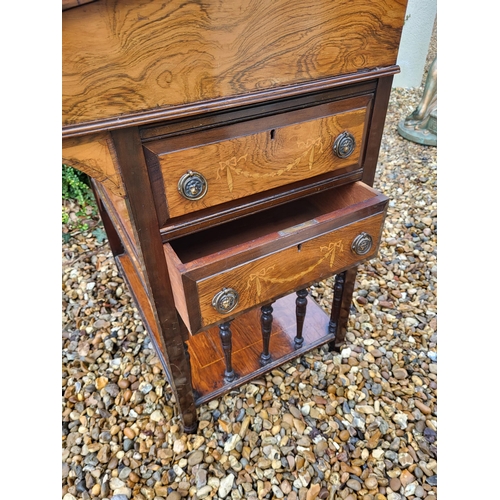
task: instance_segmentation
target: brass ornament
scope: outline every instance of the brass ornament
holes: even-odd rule
[[[367,254],[371,250],[373,242],[372,237],[367,233],[363,232],[357,236],[353,241],[351,248],[354,253],[361,256]]]
[[[237,291],[231,288],[224,288],[215,295],[212,300],[212,305],[218,313],[222,314],[226,314],[230,312],[235,309],[238,304],[239,300],[239,295]]]
[[[181,195],[185,198],[192,201],[198,200],[204,197],[207,192],[208,186],[207,182],[204,176],[200,173],[189,170],[188,172],[181,177],[178,183],[178,190]]]
[[[337,136],[334,142],[333,147],[333,151],[336,156],[342,159],[349,157],[353,152],[355,148],[356,144],[354,136],[345,130],[344,132]]]

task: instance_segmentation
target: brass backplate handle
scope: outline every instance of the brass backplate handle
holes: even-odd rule
[[[336,156],[342,159],[349,157],[353,152],[355,148],[356,142],[354,136],[348,132],[344,131],[336,137],[333,146],[333,151]]]
[[[204,176],[200,173],[189,170],[189,171],[180,178],[178,184],[178,190],[181,195],[185,198],[192,201],[198,200],[204,197],[207,192],[208,186],[207,182]]]
[[[362,232],[354,239],[351,248],[354,253],[361,256],[367,254],[371,250],[373,243],[373,239],[368,233]]]
[[[215,310],[221,314],[226,314],[230,312],[235,309],[238,304],[239,300],[239,295],[237,291],[231,288],[224,288],[215,294],[212,300],[212,305],[215,309]]]

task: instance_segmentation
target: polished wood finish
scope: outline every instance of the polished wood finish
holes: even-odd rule
[[[336,335],[337,331],[340,330],[339,324],[341,307],[342,296],[344,289],[346,273],[343,272],[336,275],[335,278],[333,290],[333,295],[330,318],[328,329],[331,334]],[[336,348],[335,343],[333,340],[329,345],[331,350]]]
[[[197,431],[196,407],[325,343],[338,351],[344,340],[358,263],[376,256],[388,199],[372,188],[393,74],[399,71],[396,60],[407,0],[314,0],[306,5],[296,0],[211,1],[63,0],[63,162],[90,174],[111,248],[120,271],[130,289],[172,389],[186,433]],[[307,286],[331,275],[337,275],[330,318],[307,294]],[[187,200],[178,193],[179,178],[189,171],[199,171],[208,181],[208,193],[198,201]],[[349,158],[339,159],[331,149],[336,136],[347,131],[355,137],[356,147]],[[234,309],[219,312],[211,305],[215,294],[227,294],[227,287],[235,288],[239,301]],[[351,247],[357,236],[366,232],[373,238],[371,250],[358,256]],[[231,300],[221,303],[229,309]]]
[[[193,429],[196,425],[197,419],[190,379],[186,375],[190,370],[186,357],[183,344],[183,337],[177,314],[174,308],[169,307],[173,300],[166,263],[163,254],[158,222],[153,205],[146,165],[142,151],[141,141],[137,129],[121,129],[111,132],[125,187],[130,195],[127,199],[128,209],[134,222],[132,227],[135,232],[135,238],[138,243],[137,248],[143,266],[146,289],[152,300],[151,304],[160,335],[155,339],[164,352],[165,362],[171,374],[172,390],[181,409],[185,429]]]
[[[225,382],[229,383],[235,380],[236,376],[237,376],[232,366],[232,335],[230,327],[230,322],[225,322],[219,325],[219,336],[220,338],[224,356],[225,366],[223,377]]]
[[[62,162],[83,172],[105,186],[108,190],[117,195],[123,197],[125,192],[117,164],[116,156],[111,139],[110,132],[98,133],[83,137],[77,137],[64,139],[62,145]]]
[[[341,297],[340,310],[337,319],[335,335],[335,338],[332,346],[334,350],[339,351],[344,341],[350,312],[355,281],[357,270],[357,266],[353,266],[345,270],[343,278],[342,299]]]
[[[296,349],[300,348],[303,344],[304,340],[303,335],[303,329],[307,308],[307,299],[308,293],[307,289],[303,289],[296,292],[297,297],[296,300],[296,335],[294,339],[294,344]]]
[[[179,216],[313,177],[324,173],[339,171],[343,173],[361,168],[360,161],[368,109],[369,96],[335,102],[290,113],[184,135],[147,144],[154,186],[157,178],[163,185],[156,187],[166,196],[165,202],[156,194],[157,209],[166,211],[164,218]],[[198,200],[186,199],[178,190],[177,181],[189,170],[193,170],[205,177],[208,187],[207,194]],[[348,158],[339,158],[334,155],[332,147],[337,136],[344,131],[351,133],[357,142],[353,153]],[[349,108],[344,112],[338,112],[344,108]]]
[[[314,282],[372,257],[377,251],[387,200],[360,183],[338,188],[339,195],[323,193],[297,204],[297,213],[290,205],[263,213],[261,224],[246,221],[242,224],[223,227],[221,233],[217,228],[165,244],[165,250],[177,308],[192,333],[222,321],[226,316],[213,308],[212,300],[216,293],[228,286],[239,293],[239,302],[231,312],[232,316]],[[359,256],[350,249],[353,239],[363,232],[370,234],[373,239],[373,246],[367,254]],[[344,199],[350,199],[350,204],[340,205]],[[352,202],[355,196],[358,203]],[[346,196],[349,189],[351,196]]]
[[[79,6],[93,2],[98,0],[62,0],[62,11]]]
[[[272,329],[273,317],[273,307],[269,304],[261,307],[261,321],[262,343],[262,352],[259,359],[261,366],[265,366],[271,361],[270,346],[270,338]]]
[[[132,0],[101,0],[78,8],[65,11],[63,19],[63,126],[92,122],[177,105],[214,100],[341,75],[395,65],[406,4],[403,0],[387,0],[376,2],[369,0],[314,0],[306,4],[284,0],[269,2],[264,0],[220,2],[205,0],[186,2],[180,0],[140,2]]]
[[[262,339],[260,329],[260,309],[254,309],[238,317],[231,323],[232,337],[232,367],[239,376],[231,383],[226,383],[221,375],[225,368],[224,354],[218,336],[218,327],[212,328],[190,338],[189,342],[192,366],[193,385],[197,395],[196,405],[202,404],[260,376],[301,355],[332,340],[333,336],[328,333],[328,317],[320,307],[308,297],[307,320],[304,324],[303,334],[304,342],[300,349],[295,349],[296,322],[293,312],[295,303],[295,294],[290,294],[276,301],[273,305],[273,320],[270,338],[272,349],[272,360],[263,367],[260,363],[260,356],[262,349]]]

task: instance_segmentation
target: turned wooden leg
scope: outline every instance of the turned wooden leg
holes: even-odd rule
[[[117,161],[125,189],[130,222],[133,232],[136,236],[136,248],[143,272],[145,289],[157,328],[157,332],[152,331],[151,336],[155,338],[158,355],[161,359],[186,432],[194,432],[197,420],[197,414],[190,374],[190,370],[183,347],[184,341],[182,330],[176,311],[174,298],[160,233],[160,223],[157,216],[149,175],[149,170],[145,160],[140,133],[137,125],[126,128],[115,129],[110,132]]]
[[[334,290],[331,314],[328,331],[336,336],[328,345],[330,350],[339,351],[344,341],[349,317],[355,280],[357,273],[357,268],[355,267],[338,274],[335,278]]]
[[[267,364],[271,361],[271,357],[269,349],[270,339],[272,327],[273,318],[272,314],[273,310],[271,303],[262,307],[261,308],[261,328],[263,343],[263,350],[260,356],[260,363],[262,367]]]
[[[333,290],[333,296],[331,312],[329,324],[329,333],[336,334],[340,311],[345,278],[345,273],[341,273],[337,275],[336,274],[335,278]]]
[[[192,388],[192,379],[190,357],[189,349],[188,344],[184,341],[184,347],[185,355],[188,367],[186,374],[186,376],[189,380],[189,384]],[[197,432],[198,428],[198,421],[196,418],[193,422],[188,425],[184,424],[184,431],[188,434],[192,434]],[[193,388],[193,396],[197,396],[196,392]]]
[[[294,345],[295,349],[300,348],[303,344],[304,341],[303,336],[303,326],[306,313],[307,303],[307,297],[308,293],[307,289],[303,289],[296,292],[297,296],[296,301],[296,323],[297,325],[296,336],[294,339]]]
[[[225,361],[226,368],[224,374],[224,380],[229,383],[235,380],[236,375],[232,367],[232,334],[230,328],[230,322],[224,322],[219,327],[219,335],[221,340]]]

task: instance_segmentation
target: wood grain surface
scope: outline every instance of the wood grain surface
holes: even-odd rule
[[[324,192],[303,200],[299,200],[247,218],[243,223],[236,221],[165,244],[164,249],[177,309],[193,334],[209,326],[228,319],[254,306],[261,305],[287,293],[329,276],[372,257],[377,251],[388,199],[363,183],[356,183],[328,192]],[[214,295],[226,287],[235,289],[240,297],[237,307],[228,315],[218,313],[211,305]],[[373,240],[372,248],[366,255],[360,256],[351,251],[352,240],[362,232],[369,233]]]
[[[363,135],[367,118],[367,100],[362,108],[326,116],[321,116],[332,106],[324,105],[307,110],[317,115],[315,119],[281,126],[276,118],[255,120],[254,126],[244,123],[206,133],[192,134],[189,138],[190,142],[205,141],[210,143],[159,155],[159,166],[162,173],[169,217],[175,217],[306,179],[328,172],[333,172],[342,169],[345,174],[346,167],[359,168],[363,142]],[[189,170],[196,171],[205,177],[208,187],[207,194],[200,200],[189,200],[180,194],[176,182]],[[356,148],[348,158],[342,159],[334,155],[332,147],[337,136],[344,131],[351,133],[356,140]],[[237,136],[227,140],[212,142],[217,136],[224,137]],[[265,129],[256,133],[244,135],[253,129]],[[147,148],[154,151],[158,149],[153,143]]]
[[[379,214],[306,242],[217,274],[197,283],[200,310],[203,327],[216,323],[225,317],[214,309],[211,304],[213,296],[225,287],[229,287],[238,291],[240,298],[238,306],[231,314],[262,304],[291,290],[298,289],[315,281],[319,281],[375,255],[377,251],[384,215]],[[373,247],[366,256],[360,257],[351,251],[351,243],[362,231],[371,235],[373,239]]]
[[[95,134],[90,134],[84,137],[77,137],[64,139],[62,145],[62,163],[71,166],[85,173],[102,184],[113,193],[119,196],[124,196],[125,192],[120,174],[117,166],[116,157],[108,131]]]
[[[324,78],[390,66],[396,63],[399,39],[403,24],[406,0],[313,0],[307,3],[297,0],[234,0],[230,1],[182,0],[142,2],[138,0],[101,0],[63,12],[63,126],[106,119],[138,112],[240,95],[265,89],[277,88]]]

